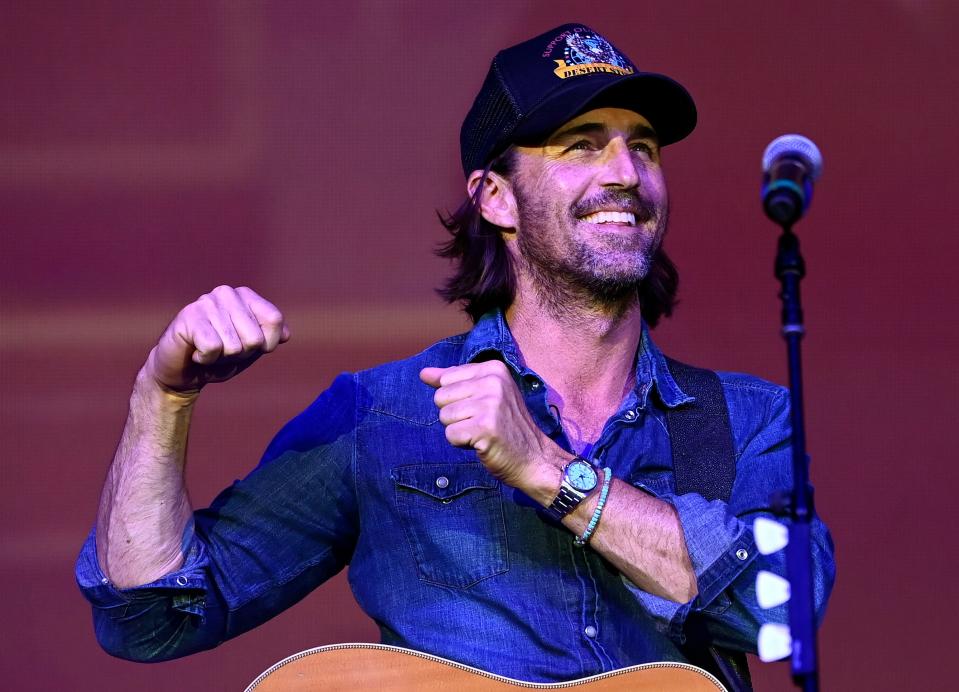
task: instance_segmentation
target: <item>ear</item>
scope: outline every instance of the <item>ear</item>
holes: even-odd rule
[[[480,200],[480,210],[484,219],[491,223],[508,231],[514,231],[518,224],[518,216],[516,212],[516,200],[509,180],[497,173],[490,171],[484,179],[482,170],[474,170],[470,175],[467,181],[467,192],[472,198],[481,182],[483,185]]]

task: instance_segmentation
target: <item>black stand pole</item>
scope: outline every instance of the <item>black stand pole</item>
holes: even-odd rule
[[[793,487],[790,506],[792,520],[789,530],[789,541],[787,547],[787,573],[791,588],[789,604],[789,622],[792,641],[792,673],[794,682],[807,692],[818,691],[818,682],[815,611],[812,575],[810,530],[814,511],[805,444],[800,343],[804,333],[803,316],[800,298],[800,280],[805,276],[805,264],[799,249],[799,241],[789,225],[782,225],[783,232],[779,239],[775,268],[775,274],[782,284],[782,333],[787,345],[790,393],[792,434]]]

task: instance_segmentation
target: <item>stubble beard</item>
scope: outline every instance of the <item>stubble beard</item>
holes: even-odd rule
[[[668,206],[657,207],[645,200],[640,200],[641,213],[636,222],[646,228],[631,229],[635,235],[612,233],[600,237],[588,238],[576,232],[578,210],[568,210],[566,219],[551,221],[544,205],[519,199],[520,230],[517,239],[520,260],[540,303],[556,317],[572,316],[585,310],[621,314],[638,302],[640,285],[650,271],[668,225]],[[556,237],[560,226],[571,230],[563,248],[563,239]],[[588,204],[596,205],[595,199]]]

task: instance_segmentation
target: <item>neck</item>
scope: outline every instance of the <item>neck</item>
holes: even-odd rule
[[[641,310],[636,294],[619,302],[567,299],[561,310],[555,310],[555,302],[542,299],[535,290],[526,290],[520,285],[513,303],[506,312],[507,321],[527,366],[542,376],[561,402],[580,408],[593,403],[602,409],[617,408],[624,395],[634,384],[633,368],[641,334]]]

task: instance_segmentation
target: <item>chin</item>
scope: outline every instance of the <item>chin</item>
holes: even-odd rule
[[[606,281],[612,284],[637,284],[646,278],[652,264],[652,254],[645,252],[640,253],[618,254],[612,257],[608,256],[597,258],[592,264],[593,271],[591,273],[595,281],[601,282]]]
[[[634,263],[628,266],[616,268],[605,265],[601,271],[592,272],[587,275],[581,277],[581,285],[592,294],[605,302],[615,302],[631,296],[637,293],[641,283],[648,273],[648,264],[639,267]]]

